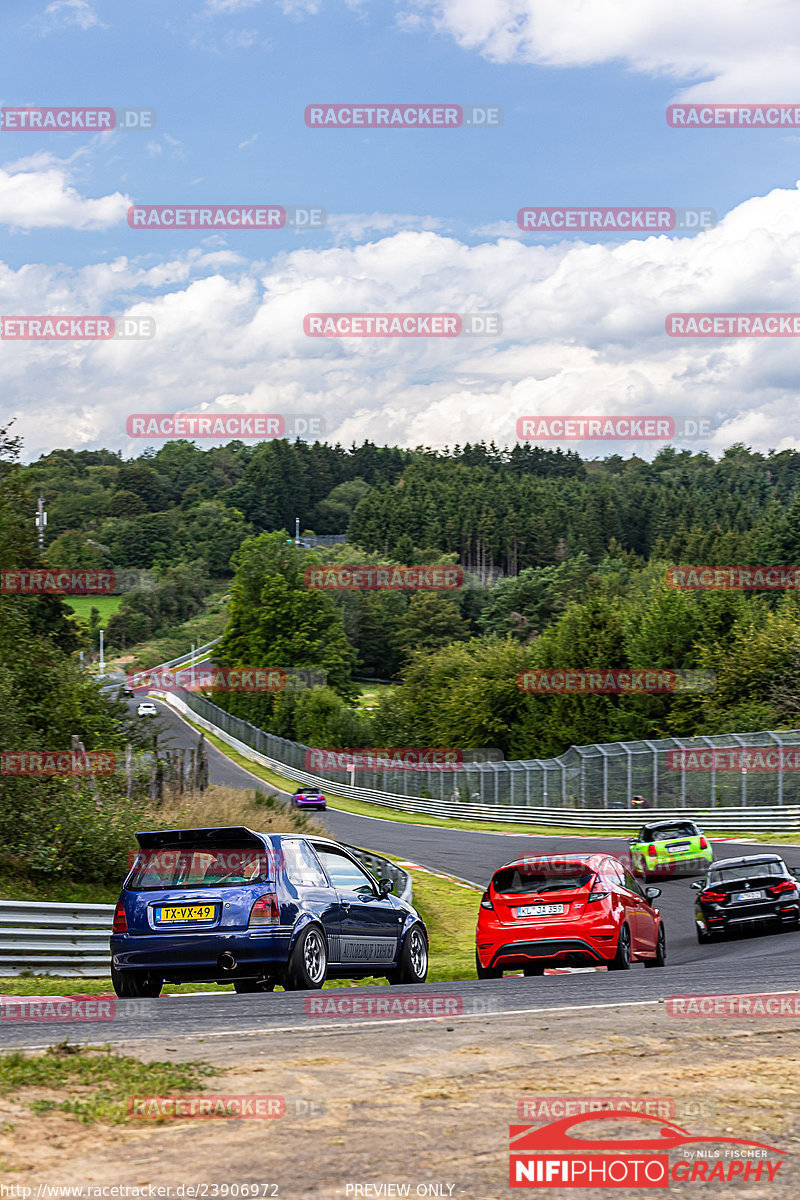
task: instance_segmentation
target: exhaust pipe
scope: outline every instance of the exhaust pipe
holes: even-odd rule
[[[237,967],[237,962],[233,954],[229,950],[225,950],[218,958],[218,967],[224,972],[229,973],[235,971]]]

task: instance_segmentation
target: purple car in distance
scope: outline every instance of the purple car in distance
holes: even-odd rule
[[[315,788],[302,787],[297,789],[292,798],[293,805],[299,809],[309,809],[326,810],[326,799],[324,794]]]

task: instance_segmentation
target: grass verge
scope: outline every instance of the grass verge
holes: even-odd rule
[[[106,1047],[76,1046],[63,1041],[41,1053],[7,1052],[0,1054],[0,1094],[24,1105],[35,1114],[59,1111],[73,1115],[81,1122],[90,1123],[99,1121],[118,1123],[128,1120],[128,1099],[136,1095],[161,1096],[198,1090],[204,1077],[218,1074],[218,1070],[198,1060],[180,1063],[154,1061],[146,1063]]]

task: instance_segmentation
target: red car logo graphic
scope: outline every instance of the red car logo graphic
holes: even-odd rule
[[[786,1153],[773,1146],[745,1139],[717,1136],[699,1137],[664,1119],[624,1110],[612,1110],[568,1117],[542,1126],[510,1125],[510,1150],[514,1153],[522,1153],[552,1151],[578,1153],[588,1150],[624,1151],[667,1150],[691,1143],[735,1144],[756,1147],[778,1154]],[[639,1139],[587,1139],[571,1136],[570,1128],[583,1122],[600,1120],[645,1121],[653,1131],[655,1136]]]

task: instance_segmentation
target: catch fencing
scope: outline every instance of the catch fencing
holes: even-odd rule
[[[430,769],[393,771],[308,771],[307,747],[269,733],[219,708],[203,696],[185,692],[163,698],[209,731],[223,737],[243,753],[302,784],[320,787],[349,798],[362,799],[401,811],[471,819],[579,826],[602,823],[602,828],[627,828],[650,810],[658,810],[659,816],[694,816],[720,830],[800,831],[800,773],[786,765],[786,751],[800,759],[800,730],[658,739],[572,747],[558,758],[533,760],[469,762],[455,770]],[[687,769],[677,751],[744,750],[765,746],[785,753],[775,755],[776,769]],[[632,801],[638,794],[645,798],[645,807],[638,810]]]

